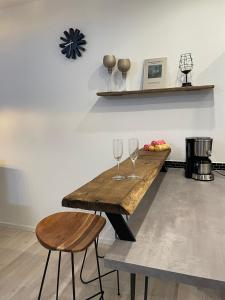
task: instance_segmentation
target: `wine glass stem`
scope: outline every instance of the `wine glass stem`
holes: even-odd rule
[[[132,160],[133,166],[133,174],[135,177],[135,160]]]
[[[120,169],[120,161],[118,159],[117,164],[117,171],[119,177]]]
[[[111,92],[113,90],[112,87],[112,73],[109,73],[108,76],[108,85],[107,89],[108,87],[108,92]]]
[[[123,85],[122,90],[125,91],[127,90],[127,86],[126,77],[126,73],[123,73],[122,76]]]

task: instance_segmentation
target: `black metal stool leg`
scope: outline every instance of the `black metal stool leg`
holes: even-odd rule
[[[144,300],[147,300],[148,298],[148,278],[149,277],[145,276],[145,289],[144,296]]]
[[[83,284],[88,284],[94,281],[98,280],[98,277],[96,277],[92,279],[88,280],[84,280],[83,277],[83,271],[86,259],[88,249],[86,249],[84,255],[81,268],[80,273],[80,279]],[[112,270],[112,271],[107,272],[101,275],[101,278],[106,276],[112,273],[116,272],[116,270]],[[104,258],[104,256],[99,256],[98,254],[98,258]],[[119,283],[118,284],[119,286]]]
[[[99,281],[100,292],[97,293],[85,299],[88,300],[92,299],[94,298],[100,295],[100,296],[99,300],[104,300],[104,292],[102,288],[102,284],[101,279],[102,277],[100,273],[100,267],[99,262],[98,247],[96,239],[94,242],[95,246],[96,261],[97,265],[98,276],[97,278]]]
[[[71,259],[72,273],[72,282],[73,296],[73,300],[75,300],[75,280],[74,265],[74,254],[75,253],[71,252]]]
[[[99,239],[99,235],[97,238],[97,246],[98,248]],[[103,259],[104,257],[104,255],[102,256],[98,254],[98,257]],[[101,217],[101,214],[100,215]]]
[[[117,294],[120,295],[120,283],[119,276],[119,272],[120,271],[116,270],[117,278]]]
[[[38,297],[38,300],[42,299],[41,298],[42,291],[43,287],[46,274],[47,270],[50,257],[51,253],[51,250],[49,250],[46,263],[45,266],[44,272],[43,275],[40,289]]]
[[[80,279],[83,284],[91,283],[89,281],[85,281],[82,276],[83,274],[84,265],[85,263],[88,249],[86,249],[84,253],[84,255],[81,267],[80,274]]]
[[[130,274],[130,282],[131,296],[131,300],[135,300],[135,295],[136,281],[136,274],[132,274],[134,273]]]
[[[99,285],[101,294],[101,298],[100,299],[104,300],[103,293],[104,295],[104,292],[102,288],[101,276],[100,272],[100,268],[98,254],[98,252],[97,243],[95,239],[95,248],[96,258],[97,266],[99,281]]]
[[[56,296],[56,300],[58,300],[59,285],[60,270],[61,260],[61,251],[59,251],[59,254],[58,267],[57,282],[57,287]]]
[[[84,253],[84,255],[81,267],[80,274],[80,279],[83,284],[88,284],[95,281],[99,279],[98,277],[93,278],[93,279],[88,280],[84,280],[83,277],[83,272],[86,259],[87,255],[87,253],[88,249],[86,249]],[[112,273],[116,272],[117,278],[117,294],[120,295],[120,290],[119,275],[119,271],[117,270],[114,270],[107,272],[101,275],[101,279],[102,278]],[[97,248],[98,248],[99,238],[98,236],[96,240],[97,244]],[[104,259],[103,258],[105,257],[98,254],[98,258]],[[94,213],[96,216],[97,212],[97,211],[95,211]],[[102,212],[100,212],[100,217],[102,214]],[[128,217],[125,218],[128,220]]]

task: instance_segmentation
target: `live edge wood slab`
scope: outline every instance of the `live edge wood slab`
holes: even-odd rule
[[[121,181],[114,181],[112,178],[117,172],[117,167],[114,167],[104,172],[86,184],[63,198],[62,202],[62,206],[67,207],[106,212],[106,213],[132,215],[133,213],[143,197],[160,171],[165,161],[170,153],[170,150],[159,152],[151,152],[140,150],[139,157],[136,162],[136,174],[143,179],[137,180],[126,179]],[[132,174],[132,165],[130,159],[127,159],[120,164],[120,173],[126,176]]]

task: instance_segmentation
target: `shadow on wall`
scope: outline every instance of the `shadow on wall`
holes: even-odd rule
[[[216,84],[215,89],[215,91],[222,89],[220,88],[224,89],[225,83],[225,78],[224,74],[225,66],[225,52],[224,52],[215,60],[214,61],[214,62],[207,66],[205,70],[197,76],[196,80],[199,82],[207,82],[214,83]]]
[[[214,92],[216,101],[215,104],[215,111],[216,127],[224,129],[224,124],[225,104],[224,100],[225,96],[225,53],[224,53],[218,57],[214,62],[207,67],[205,71],[199,74],[198,78],[198,82],[206,82],[204,81],[209,80],[213,83],[215,83],[215,88]]]
[[[13,219],[13,224],[32,224],[32,212],[30,207],[24,204],[28,201],[28,193],[26,188],[25,179],[23,173],[19,170],[14,169],[5,167],[0,167],[0,222],[7,223],[12,223]]]
[[[143,130],[188,129],[192,128],[197,129],[213,129],[215,124],[214,111],[214,95],[212,91],[203,91],[199,92],[179,93],[158,94],[140,97],[129,97],[99,98],[77,127],[77,130],[83,132],[94,132],[122,130],[130,131],[133,130]]]
[[[104,98],[99,97],[97,101],[93,107],[92,106],[91,112],[96,113],[119,112],[131,112],[135,110],[138,112],[150,110],[148,111],[157,110],[155,111],[165,110],[171,110],[205,108],[209,108],[214,106],[214,95],[212,91],[203,91],[199,92],[195,92],[169,93],[157,94],[146,96],[135,97],[135,96],[112,97]]]

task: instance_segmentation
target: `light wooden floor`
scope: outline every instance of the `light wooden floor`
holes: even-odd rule
[[[41,247],[36,240],[35,233],[10,228],[0,227],[0,300],[32,300],[37,299],[38,292],[46,258],[47,250]],[[218,290],[213,290],[193,287],[182,284],[176,284],[175,282],[161,281],[157,279],[151,279],[150,283],[150,287],[151,300],[225,300],[225,292]],[[116,278],[115,273],[107,277],[103,281],[103,285],[105,292],[105,300],[115,299],[116,300],[121,299],[122,300],[129,299],[129,275],[125,273],[120,273],[121,291],[121,296],[116,296]],[[62,262],[60,286],[60,299],[67,300],[72,300],[71,274],[69,254],[62,254]],[[53,253],[46,278],[42,299],[51,300],[55,298],[57,267],[57,254]],[[76,279],[77,295],[77,299],[84,299],[97,291],[98,287],[96,283],[86,286],[80,283],[78,275]],[[87,263],[86,274],[87,278],[94,276],[96,268],[93,251],[90,249]],[[143,294],[144,278],[138,275],[137,286],[137,300],[143,299]],[[75,258],[77,275],[80,268],[81,255],[76,253]],[[102,253],[108,249],[102,246],[99,250]],[[104,268],[101,263],[102,272]]]

